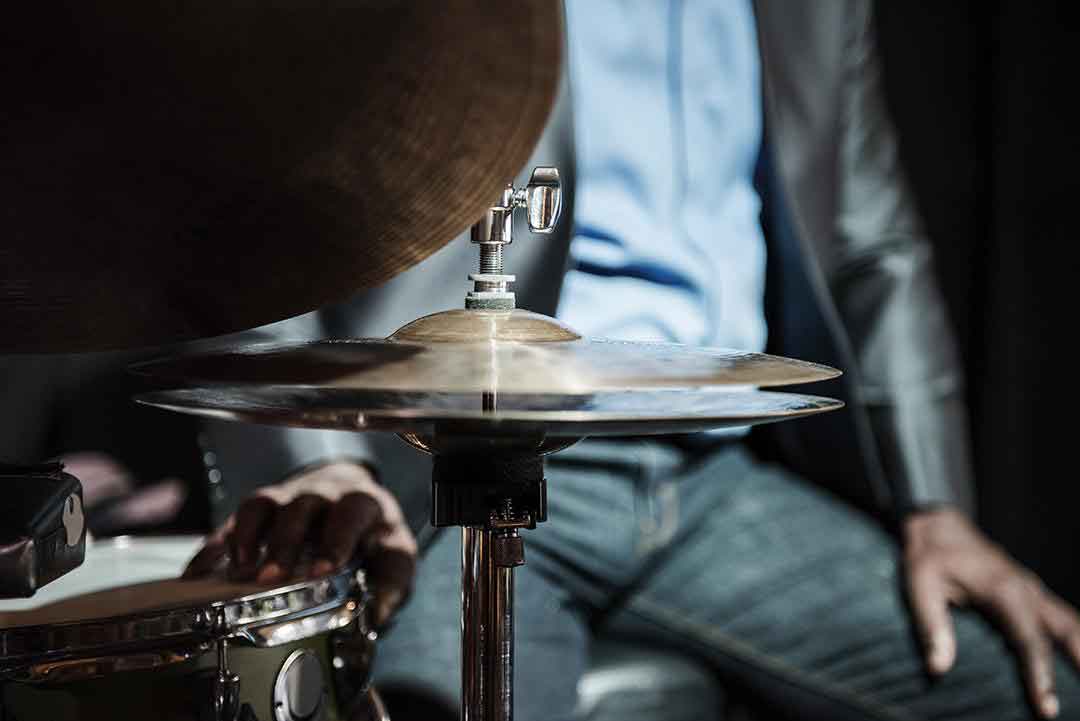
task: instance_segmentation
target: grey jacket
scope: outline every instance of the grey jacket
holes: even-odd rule
[[[972,495],[967,424],[960,363],[934,273],[932,253],[900,165],[896,136],[884,104],[870,0],[755,1],[763,68],[767,142],[776,181],[766,196],[770,213],[781,207],[797,241],[795,247],[770,246],[770,264],[787,272],[771,272],[771,292],[789,312],[773,320],[771,349],[792,356],[837,363],[846,373],[843,384],[831,390],[847,398],[850,407],[839,422],[781,424],[776,432],[789,460],[810,475],[841,487],[862,484],[853,494],[871,498],[880,508],[893,513],[924,504],[951,503],[971,509]],[[208,437],[235,499],[254,485],[330,456],[361,457],[373,461],[419,522],[426,501],[429,461],[392,439],[339,432],[300,431],[211,424]],[[417,316],[460,306],[475,252],[464,235],[428,260],[385,285],[340,305],[260,331],[275,337],[384,336]],[[553,315],[566,265],[571,229],[566,221],[554,237],[531,237],[520,227],[507,261],[518,276],[519,306]],[[519,181],[534,164],[557,164],[566,180],[568,208],[573,204],[572,109],[564,89],[544,136]],[[858,461],[854,466],[835,463],[840,456]]]

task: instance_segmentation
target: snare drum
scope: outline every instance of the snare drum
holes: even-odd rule
[[[344,721],[385,718],[385,713],[368,682],[376,636],[366,623],[368,596],[362,571],[353,569],[323,578],[277,587],[232,584],[218,579],[180,580],[176,579],[202,540],[192,537],[102,540],[88,546],[84,565],[25,601],[0,601],[0,720],[7,721]]]

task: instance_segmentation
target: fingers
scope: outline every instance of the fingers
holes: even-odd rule
[[[1068,604],[1054,594],[1044,591],[1044,598],[1042,606],[1043,622],[1055,640],[1063,646],[1075,665],[1080,669],[1080,615]]]
[[[377,627],[385,624],[410,593],[415,572],[418,547],[415,539],[394,496],[381,487],[374,487],[373,495],[379,503],[383,514],[383,523],[371,537],[372,541],[365,554],[366,565],[374,588],[374,607],[373,620]]]
[[[315,527],[329,504],[326,498],[309,493],[298,496],[288,504],[277,511],[270,534],[266,561],[260,569],[256,577],[257,583],[273,583],[282,581],[291,576],[310,530]]]
[[[928,670],[932,675],[943,675],[952,668],[956,657],[956,643],[954,626],[949,610],[948,586],[943,573],[933,564],[923,563],[914,565],[909,571],[908,578],[909,599],[917,629],[923,644]]]
[[[189,562],[181,577],[185,579],[197,578],[214,572],[229,554],[229,537],[235,526],[235,516],[230,516],[223,524],[206,538],[204,546]]]
[[[1025,685],[1034,708],[1045,718],[1054,718],[1060,710],[1060,704],[1055,692],[1053,666],[1052,645],[1044,628],[1041,613],[1042,599],[1037,597],[1041,593],[1036,585],[1022,575],[1014,574],[997,584],[989,600],[989,606],[1001,621],[1020,658]]]
[[[237,512],[227,540],[208,544],[192,563],[192,575],[221,560],[223,547],[232,549],[234,579],[278,584],[294,575],[297,562],[306,543],[314,547],[315,559],[308,571],[310,577],[326,575],[341,567],[357,554],[362,557],[374,593],[373,614],[375,623],[382,626],[409,594],[416,563],[417,545],[394,496],[376,483],[366,467],[337,463],[307,472],[288,481],[262,490],[243,504]],[[266,560],[259,566],[260,547],[266,545]]]
[[[384,625],[410,594],[416,566],[416,554],[415,550],[384,547],[370,556],[367,566],[374,592],[373,622],[376,627]]]
[[[1014,561],[1001,549],[986,538],[963,516],[952,512],[922,511],[911,514],[905,521],[903,529],[912,603],[920,626],[927,637],[937,639],[942,627],[942,594],[951,603],[961,604],[970,602],[995,615],[1019,660],[1024,684],[1033,707],[1040,717],[1053,718],[1060,712],[1060,703],[1056,694],[1053,667],[1053,640],[1060,640],[1080,666],[1080,622],[1075,611],[1045,590],[1037,578]],[[950,626],[949,637],[951,655],[955,659],[955,635]]]
[[[410,592],[416,564],[417,545],[393,496],[382,489],[373,489],[369,492],[347,494],[332,507],[327,516],[320,545],[320,557],[310,570],[313,576],[324,575],[345,564],[359,549],[363,555],[365,568],[373,589],[373,620],[376,626],[382,626],[404,601]]]
[[[235,517],[235,526],[231,535],[233,575],[237,580],[249,580],[254,578],[263,536],[270,525],[279,505],[268,497],[257,495],[249,498],[239,508]]]
[[[383,513],[377,500],[367,493],[354,492],[344,496],[332,506],[326,517],[317,551],[317,557],[311,568],[311,573],[313,577],[327,574],[347,563],[365,538],[378,526],[383,523]]]
[[[228,554],[228,545],[223,541],[207,543],[192,559],[182,574],[182,578],[187,579],[197,578],[211,574]]]

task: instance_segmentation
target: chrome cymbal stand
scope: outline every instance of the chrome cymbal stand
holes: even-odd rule
[[[525,563],[524,540],[518,531],[532,528],[546,519],[546,487],[543,477],[543,458],[538,455],[514,456],[467,454],[436,455],[433,477],[433,523],[437,526],[462,526],[462,721],[512,721],[513,715],[514,617],[514,569]]]
[[[519,531],[546,519],[546,491],[543,476],[543,458],[538,454],[506,452],[497,442],[487,446],[480,440],[480,451],[470,442],[468,450],[436,454],[433,475],[432,523],[436,526],[460,526],[462,530],[462,721],[511,721],[513,717],[514,601],[514,568],[525,563],[524,542]],[[469,276],[475,287],[466,295],[465,308],[480,311],[514,311],[515,297],[509,286],[515,277],[504,273],[503,246],[512,242],[514,211],[524,207],[532,233],[552,233],[561,212],[561,187],[557,168],[537,167],[525,188],[507,187],[500,198],[471,229],[471,240],[480,246],[479,272]],[[496,412],[498,388],[483,393],[482,405],[485,412]]]

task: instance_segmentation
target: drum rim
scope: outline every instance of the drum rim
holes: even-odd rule
[[[21,661],[39,662],[132,648],[166,645],[183,642],[207,643],[222,638],[237,638],[258,646],[255,635],[248,632],[260,627],[302,619],[352,604],[350,617],[360,617],[369,597],[364,571],[355,567],[348,567],[337,573],[322,578],[301,581],[231,599],[194,604],[184,603],[142,612],[60,623],[8,627],[0,630],[0,668]]]

